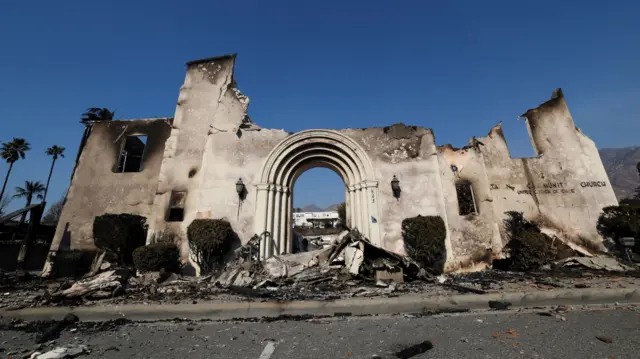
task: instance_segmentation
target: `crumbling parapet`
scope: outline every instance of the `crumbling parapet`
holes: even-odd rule
[[[469,237],[475,237],[467,231],[492,223],[501,241],[495,240],[492,247],[506,243],[506,237],[502,227],[505,212],[511,210],[523,212],[525,217],[534,221],[538,218],[554,218],[554,226],[544,227],[550,221],[541,221],[541,227],[569,242],[575,247],[597,247],[602,240],[596,231],[595,224],[602,208],[615,202],[614,195],[594,144],[576,128],[561,90],[557,89],[550,100],[522,115],[526,119],[532,142],[539,156],[531,158],[512,158],[500,123],[492,128],[486,137],[472,138],[466,147],[459,149],[446,145],[439,148],[448,164],[455,167],[456,179],[467,179],[471,183],[480,215],[473,218],[474,225],[467,230],[461,229]],[[589,186],[591,182],[600,184],[597,189]],[[453,243],[470,243],[465,240],[457,241],[453,239]],[[456,228],[454,215],[451,227]],[[586,178],[597,178],[596,182]],[[443,176],[443,180],[447,181],[447,176]]]

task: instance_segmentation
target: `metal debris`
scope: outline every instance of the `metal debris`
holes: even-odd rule
[[[498,310],[507,310],[512,304],[511,302],[499,301],[489,301],[488,304],[491,309]]]
[[[609,344],[613,343],[613,338],[612,338],[608,336],[602,336],[598,335],[600,336],[596,336],[597,339],[605,343]]]

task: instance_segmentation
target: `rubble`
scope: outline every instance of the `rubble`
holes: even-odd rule
[[[640,272],[607,256],[567,258],[541,269],[524,272],[505,271],[488,268],[482,271],[466,273],[450,273],[434,277],[430,275],[410,258],[391,253],[372,244],[355,230],[342,232],[334,241],[315,241],[313,251],[275,256],[262,261],[258,259],[260,239],[256,236],[235,251],[223,269],[212,275],[197,277],[184,276],[165,271],[144,273],[136,276],[131,269],[116,267],[98,255],[90,273],[80,280],[43,278],[10,272],[0,272],[0,308],[7,310],[44,306],[115,305],[126,304],[220,302],[254,300],[331,300],[354,297],[375,297],[414,294],[426,295],[477,294],[536,291],[563,288],[619,288],[640,286]]]
[[[60,299],[64,298],[71,299],[83,297],[94,298],[106,298],[116,296],[123,290],[123,286],[129,276],[130,272],[127,268],[120,268],[103,272],[91,277],[86,278],[76,282],[70,287],[52,294],[52,298],[56,299]]]
[[[257,261],[257,257],[251,257],[251,253],[257,253],[258,242],[251,242],[237,251],[238,258],[228,265],[223,272],[213,280],[221,286],[255,286],[266,281],[270,281],[272,289],[290,285],[297,286],[301,284],[321,286],[347,286],[346,279],[357,278],[373,283],[391,281],[403,284],[405,272],[413,278],[426,277],[426,272],[409,258],[400,256],[375,246],[366,240],[357,230],[342,232],[335,243],[324,243],[321,248],[311,251],[270,257],[259,264],[251,264]],[[341,284],[336,282],[339,278],[344,279]],[[387,293],[390,286],[385,286]]]
[[[38,352],[33,353],[29,358],[32,359],[55,359],[74,358],[80,355],[85,353],[89,353],[88,347],[84,345],[68,345],[63,347],[59,347],[55,349],[43,354]]]
[[[39,344],[47,342],[51,340],[56,339],[59,337],[61,331],[65,329],[66,327],[79,321],[79,319],[76,315],[69,313],[60,321],[56,322],[47,329],[40,335],[38,335],[36,339],[36,343]]]
[[[572,257],[564,259],[555,263],[556,265],[564,267],[579,266],[591,269],[600,270],[619,272],[630,271],[634,269],[634,268],[619,262],[615,257],[613,257],[602,255],[592,257]]]

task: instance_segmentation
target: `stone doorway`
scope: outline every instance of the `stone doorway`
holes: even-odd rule
[[[358,230],[375,245],[381,245],[381,239],[379,226],[378,185],[371,162],[364,150],[352,139],[336,131],[328,130],[306,130],[287,137],[272,150],[267,158],[263,167],[260,182],[257,186],[257,195],[255,215],[255,233],[261,235],[266,234],[261,242],[260,253],[261,259],[281,254],[291,253],[293,244],[292,221],[293,199],[293,185],[301,174],[314,167],[323,167],[333,170],[341,177],[345,184],[347,226]]]

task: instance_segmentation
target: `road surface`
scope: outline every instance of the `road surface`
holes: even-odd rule
[[[91,352],[79,358],[171,358],[276,359],[397,358],[396,353],[408,347],[430,340],[434,348],[411,357],[416,359],[429,358],[451,359],[474,358],[621,358],[640,359],[640,308],[632,306],[605,309],[601,307],[557,313],[553,311],[546,317],[537,313],[543,310],[528,312],[499,311],[495,312],[451,314],[430,316],[340,317],[293,321],[253,322],[184,322],[134,323],[118,326],[114,330],[93,332],[83,327],[66,329],[55,343],[43,347],[40,351],[45,352],[58,346],[74,343],[87,345]],[[28,357],[33,351],[35,334],[15,331],[2,331],[0,335],[2,356],[16,358]]]

